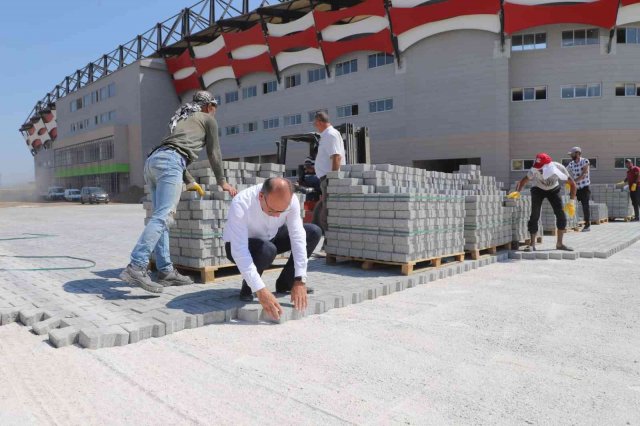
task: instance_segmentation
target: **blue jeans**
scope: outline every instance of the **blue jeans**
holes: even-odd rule
[[[168,150],[157,150],[146,160],[144,168],[144,176],[146,184],[150,186],[153,209],[153,213],[131,254],[131,264],[136,267],[146,269],[148,265],[152,250],[155,255],[156,266],[158,270],[164,273],[172,272],[173,268],[170,256],[169,241],[169,234],[167,222],[170,216],[174,213],[182,191],[183,173],[186,165],[183,157],[174,151]]]

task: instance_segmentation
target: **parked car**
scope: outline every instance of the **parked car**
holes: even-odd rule
[[[80,190],[76,189],[66,189],[64,192],[64,198],[66,201],[70,201],[72,202],[76,201],[80,201]]]
[[[103,189],[99,187],[83,187],[81,190],[81,196],[80,200],[82,204],[88,203],[92,204],[97,203],[95,204],[103,203],[108,204],[110,200],[107,192]]]
[[[64,200],[65,190],[63,187],[54,186],[49,188],[46,196],[44,197],[49,201],[60,200]]]

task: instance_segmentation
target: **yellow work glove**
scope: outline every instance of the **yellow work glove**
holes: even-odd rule
[[[188,192],[189,191],[196,191],[202,198],[205,194],[205,193],[201,186],[197,183],[195,182],[191,182],[193,183],[189,183],[186,187]]]
[[[565,189],[566,191],[570,191],[571,187],[569,183],[567,182],[565,185]]]
[[[575,202],[576,201],[572,199],[565,205],[564,210],[564,212],[571,218],[575,217],[576,211]]]
[[[635,192],[637,188],[637,184],[634,183],[634,185],[633,183],[630,189],[631,192]]]
[[[512,199],[519,199],[520,197],[520,192],[516,191],[514,191],[507,195],[507,198]]]
[[[625,183],[625,181],[621,181],[617,183],[615,184],[617,185],[624,185]]]

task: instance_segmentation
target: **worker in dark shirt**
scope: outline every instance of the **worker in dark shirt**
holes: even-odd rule
[[[214,116],[218,103],[208,91],[197,91],[193,97],[193,102],[181,106],[169,122],[170,134],[164,138],[161,144],[151,152],[145,163],[144,174],[146,184],[150,186],[153,206],[153,213],[131,254],[130,263],[119,277],[130,284],[139,286],[150,292],[162,293],[164,286],[193,284],[191,279],[178,273],[173,267],[170,257],[168,224],[171,220],[182,191],[183,178],[192,183],[194,179],[186,172],[186,167],[198,158],[198,154],[204,146],[218,185],[233,196],[238,192],[225,181],[222,165],[222,159],[218,137],[218,126]],[[146,271],[152,250],[155,254],[155,260],[158,271],[158,282],[153,282]]]
[[[640,207],[640,188],[637,187],[640,186],[640,167],[634,165],[634,162],[630,159],[626,159],[625,164],[627,171],[626,177],[624,181],[628,186],[631,200],[633,207],[635,216],[633,221],[639,221],[640,219],[639,213]]]
[[[320,197],[321,191],[320,184],[320,180],[317,176],[315,170],[315,161],[309,157],[305,159],[304,166],[304,171],[303,176],[300,177],[299,184],[300,186],[308,188],[313,189],[313,192],[307,192],[305,199],[307,201],[318,201]]]

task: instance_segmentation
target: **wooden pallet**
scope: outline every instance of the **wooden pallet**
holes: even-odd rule
[[[488,247],[483,249],[468,250],[466,251],[470,256],[472,260],[476,260],[485,255],[492,255],[497,254],[498,250],[504,249],[509,250],[511,247],[512,243],[508,243],[500,245]]]
[[[326,255],[326,264],[334,264],[339,261],[351,261],[362,262],[361,265],[362,269],[369,270],[381,265],[388,266],[400,266],[402,275],[410,275],[410,274],[432,268],[436,268],[442,265],[444,259],[452,258],[456,260],[452,262],[446,262],[447,264],[464,261],[465,253],[457,253],[454,254],[438,257],[422,259],[406,262],[394,262],[360,258],[348,256],[337,256],[329,254]]]
[[[589,222],[593,225],[597,225],[607,223],[609,222],[609,220],[608,218],[604,218],[599,220]]]
[[[200,268],[174,264],[174,268],[187,275],[200,275],[200,280],[202,284],[210,284],[216,282],[216,275],[218,279],[225,278],[232,278],[241,276],[240,272],[235,264],[231,264],[207,266]],[[267,272],[281,269],[285,265],[273,265],[263,272]],[[153,260],[149,263],[149,268],[153,270],[155,269],[155,264]]]
[[[613,222],[619,220],[620,220],[624,222],[629,222],[633,220],[634,218],[634,216],[629,216],[625,217],[609,217],[608,220],[609,222]]]

